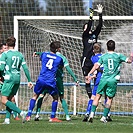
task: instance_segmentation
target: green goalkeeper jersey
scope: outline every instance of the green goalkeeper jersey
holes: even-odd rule
[[[102,64],[104,69],[102,76],[103,77],[108,77],[106,78],[111,77],[114,78],[112,77],[117,77],[119,81],[120,68],[121,66],[122,61],[123,62],[127,62],[128,58],[122,54],[114,52],[108,52],[104,54],[103,54],[99,60],[98,62],[101,66]]]
[[[28,80],[29,83],[31,81],[29,71],[25,61],[24,56],[20,52],[13,49],[12,49],[7,51],[3,53],[2,54],[2,55],[0,59],[0,71],[3,71],[4,69],[4,81],[18,83],[20,82],[20,70],[21,66],[22,66],[26,76]]]

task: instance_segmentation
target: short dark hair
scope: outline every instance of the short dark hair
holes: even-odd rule
[[[111,40],[109,40],[106,45],[107,45],[107,50],[109,50],[114,51],[115,49],[115,41]]]
[[[4,47],[2,46],[7,44],[6,43],[0,43],[0,49],[1,49]]]
[[[93,46],[94,53],[101,53],[101,44],[97,42],[97,44],[96,42]]]
[[[60,42],[61,41],[53,41],[50,45],[50,51],[54,53],[58,52],[57,51],[57,49],[61,47]]]
[[[16,39],[12,36],[11,36],[7,38],[6,43],[8,46],[15,47],[15,45]]]

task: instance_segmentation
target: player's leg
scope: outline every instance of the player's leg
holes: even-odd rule
[[[109,111],[107,118],[105,119],[109,122],[111,122],[112,121],[111,114]],[[102,103],[103,107],[105,107],[107,100],[107,96],[105,94],[105,100],[103,105]]]
[[[44,90],[39,96],[37,100],[36,114],[35,119],[33,120],[38,121],[39,121],[39,117],[41,116],[39,116],[42,104],[43,99],[47,92],[47,90]]]
[[[81,64],[83,75],[84,77],[88,76],[88,74],[92,68],[93,66],[93,65],[90,61],[90,59],[86,59],[86,57],[82,57],[81,60]],[[86,91],[89,98],[90,99],[92,95],[92,91],[91,84],[86,82],[85,85]],[[90,58],[91,58],[91,57],[90,56]],[[90,62],[90,63],[89,64],[89,62]]]
[[[6,114],[5,119],[3,124],[10,124],[10,119],[12,110],[10,108],[6,107]],[[9,97],[8,100],[12,101],[14,104],[14,97]],[[17,113],[14,111],[12,111],[16,113],[13,114],[17,115]],[[19,118],[19,120],[20,120],[20,119]]]
[[[43,84],[42,82],[44,81],[42,81],[39,79],[38,79],[34,88],[34,92],[33,96],[30,100],[29,104],[28,111],[26,118],[26,121],[30,121],[33,109],[34,109],[36,101],[38,97],[44,89],[41,87],[43,87],[42,83]]]
[[[34,93],[32,98],[30,99],[28,111],[26,118],[26,121],[30,121],[33,109],[34,109],[36,101],[38,97],[39,96],[35,93]]]
[[[99,103],[99,101],[102,95],[100,94],[96,94],[95,98],[94,98],[91,110],[91,113],[90,113],[88,121],[91,122],[93,122],[93,118],[95,114],[96,109]]]
[[[52,106],[51,111],[52,109],[51,113],[51,116],[49,122],[63,122],[57,118],[56,119],[56,114],[58,103],[58,91],[56,87],[54,88],[52,88],[48,91],[51,91],[49,93],[53,98]]]
[[[86,112],[84,117],[83,122],[87,122],[89,117],[89,115],[91,111],[93,101],[95,97],[95,95],[92,95],[90,101],[89,99],[88,104]]]
[[[26,122],[25,121],[26,112],[23,111],[18,108],[14,103],[9,100],[8,100],[10,96],[11,98],[15,96],[13,95],[16,95],[17,92],[19,87],[19,84],[15,84],[10,82],[11,83],[7,82],[4,82],[2,89],[2,103],[11,110],[16,112],[22,116],[22,122]]]
[[[71,120],[68,112],[68,106],[65,99],[64,98],[64,89],[63,82],[63,78],[57,77],[56,79],[58,80],[56,82],[58,90],[60,99],[62,106],[62,107],[64,110],[66,117],[67,122],[68,121]]]
[[[10,124],[10,119],[12,110],[10,108],[6,107],[6,114],[5,119],[3,123],[4,124]]]
[[[14,120],[20,120],[19,116],[18,118],[18,113],[14,111],[13,110],[13,114]],[[15,104],[16,104],[15,99],[15,97],[13,97],[11,101]]]
[[[107,117],[110,111],[110,110],[112,103],[114,95],[115,97],[117,85],[117,80],[113,78],[110,78],[107,83],[108,88],[107,86],[106,91],[107,101],[104,108],[103,115],[101,119],[102,122],[107,122]]]
[[[98,84],[94,84],[94,88],[93,89],[91,98],[88,102],[88,104],[86,112],[84,117],[83,122],[87,122],[88,120],[89,115],[91,111],[93,101],[96,95],[96,91],[97,91]]]
[[[3,123],[4,124],[10,124],[10,119],[12,110],[10,108],[6,107],[6,114],[5,119]]]
[[[106,123],[107,121],[107,117],[110,111],[111,106],[113,99],[114,98],[108,97],[107,96],[107,101],[104,107],[103,115],[101,119],[99,120],[102,122]]]

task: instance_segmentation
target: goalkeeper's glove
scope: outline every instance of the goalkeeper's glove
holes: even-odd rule
[[[89,8],[90,16],[91,20],[93,18],[93,14],[94,12],[92,8]]]
[[[101,14],[103,10],[103,6],[99,4],[98,6],[97,4],[97,9],[93,10],[99,13],[100,14]]]

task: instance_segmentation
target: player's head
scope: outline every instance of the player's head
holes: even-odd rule
[[[15,47],[15,45],[16,39],[12,36],[11,36],[7,38],[6,42],[7,46],[11,47]]]
[[[7,43],[3,43],[3,51],[7,51],[8,49],[7,45],[5,44]]]
[[[107,50],[110,51],[114,51],[115,49],[115,41],[111,40],[109,40],[106,45],[107,45]]]
[[[83,26],[83,31],[85,31],[87,29],[88,25],[88,23],[85,23]]]
[[[93,52],[96,53],[101,53],[101,44],[97,42],[97,44],[96,42],[93,46]]]
[[[50,45],[50,51],[54,53],[56,53],[58,50],[59,52],[59,50],[61,46],[59,41],[53,41]]]
[[[94,23],[93,21],[90,29],[89,34],[93,34],[92,33],[94,30]],[[85,23],[83,26],[83,31],[86,31],[89,25],[87,24],[89,23]]]
[[[5,51],[7,51],[7,48],[6,43],[0,43],[0,54],[1,54]]]

